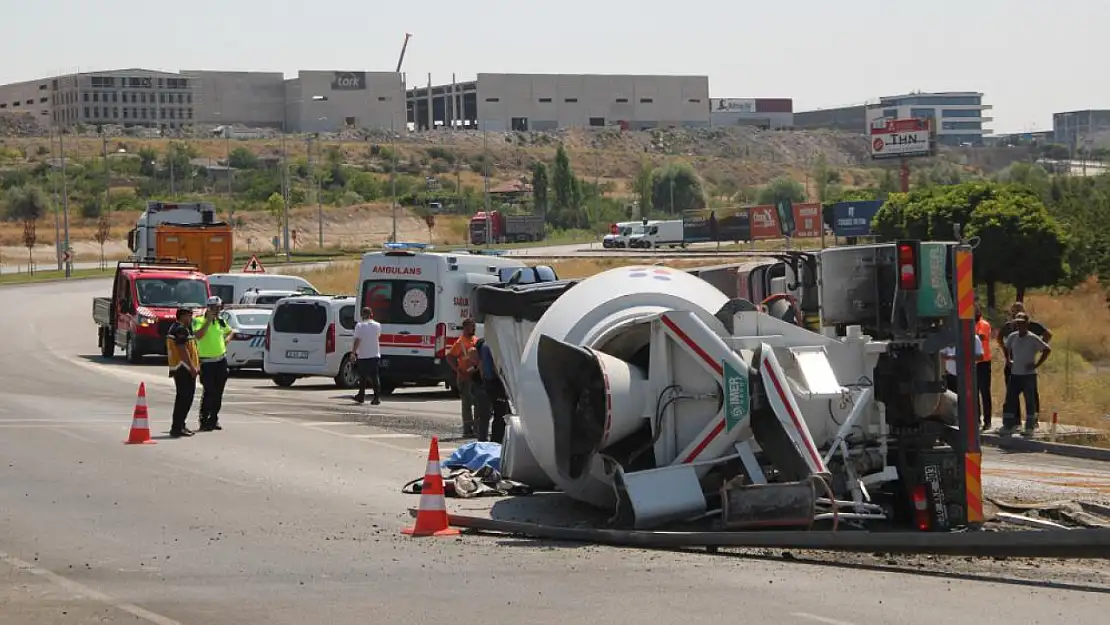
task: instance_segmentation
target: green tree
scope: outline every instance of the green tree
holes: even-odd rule
[[[532,168],[532,182],[534,211],[539,214],[546,215],[548,210],[548,196],[549,184],[546,164],[541,161],[537,161]]]
[[[47,196],[38,186],[29,186],[14,187],[8,190],[5,197],[6,208],[5,218],[12,221],[38,220],[44,216],[48,210],[50,205]]]
[[[632,189],[635,195],[637,204],[641,215],[645,216],[653,210],[652,198],[653,192],[653,173],[654,169],[649,159],[643,159],[639,164],[633,180]]]
[[[823,202],[827,200],[828,192],[830,181],[830,172],[825,154],[822,152],[818,154],[814,164],[812,175],[815,181],[818,201]]]
[[[1038,164],[1023,161],[1019,161],[1012,164],[997,174],[995,178],[998,182],[1019,184],[1027,186],[1034,190],[1040,197],[1047,198],[1051,184],[1051,180],[1047,171]]]
[[[159,153],[151,147],[143,147],[138,151],[138,155],[140,164],[139,171],[140,175],[153,179],[157,172],[157,165],[159,158]]]
[[[804,202],[806,198],[803,185],[789,176],[780,176],[759,191],[757,198],[757,202],[761,205],[776,204],[781,201],[785,200],[789,200],[794,203]]]
[[[569,229],[581,228],[584,224],[580,209],[582,193],[580,184],[577,180],[571,167],[570,161],[564,147],[560,145],[557,149],[552,177],[552,189],[554,197],[552,207],[553,219],[549,220],[558,228]]]
[[[914,189],[909,194],[891,193],[873,221],[873,229],[883,241],[901,238],[949,241],[956,239],[958,228],[962,237],[978,237],[979,241],[975,253],[975,280],[986,285],[988,308],[996,308],[996,285],[1000,282],[1012,284],[1022,296],[1027,288],[1055,284],[1069,277],[1069,239],[1065,230],[1049,213],[1038,195],[1026,186],[974,181],[961,184]]]
[[[968,236],[978,236],[980,241],[975,251],[974,267],[977,281],[987,285],[988,308],[994,308],[996,303],[995,286],[999,281],[1015,286],[1017,301],[1023,301],[1027,288],[1049,286],[1064,280],[1068,270],[1066,262],[1068,239],[1060,225],[1050,216],[1039,198],[1026,194],[1005,194],[984,202],[972,213],[967,230]]]
[[[707,206],[706,195],[701,181],[694,169],[687,163],[679,162],[669,164],[664,167],[658,168],[652,173],[652,198],[651,205],[657,209],[665,211],[669,214],[674,215],[686,210],[701,209]]]
[[[240,146],[231,151],[229,157],[229,166],[235,169],[244,170],[248,170],[257,169],[259,165],[259,160],[256,154],[247,148]]]
[[[278,193],[272,193],[266,201],[266,210],[272,215],[277,216],[283,214],[284,204],[283,197]]]

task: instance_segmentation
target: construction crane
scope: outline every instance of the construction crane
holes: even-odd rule
[[[399,57],[395,72],[400,74],[408,43],[412,36],[412,33],[406,33]]]

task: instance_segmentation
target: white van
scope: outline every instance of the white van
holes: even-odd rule
[[[349,353],[353,346],[358,304],[353,296],[337,296],[316,295],[288,297],[278,301],[266,329],[264,345],[263,369],[278,386],[288,387],[301,377],[332,377],[339,388],[352,388],[358,384],[357,372]]]
[[[476,285],[511,281],[515,273],[518,279],[529,273],[525,281],[544,280],[544,276],[532,271],[522,262],[511,258],[467,253],[434,253],[405,250],[366,253],[362,260],[358,287],[360,306],[369,306],[374,312],[375,319],[382,324],[380,374],[382,394],[388,394],[398,386],[409,383],[435,385],[444,382],[451,388],[454,378],[444,356],[460,335],[463,320],[472,316],[473,291]],[[548,267],[541,273],[554,275]]]
[[[308,295],[315,295],[319,294],[318,290],[304,278],[296,275],[229,273],[209,274],[208,279],[211,294],[220,297],[224,304],[236,304],[241,303],[243,295],[249,290],[271,290],[290,291]]]
[[[627,247],[628,238],[633,232],[635,227],[640,226],[640,222],[621,222],[615,223],[613,229],[615,231],[605,235],[602,240],[603,248],[608,249]]]
[[[669,246],[673,248],[678,246],[685,247],[683,220],[668,220],[662,221],[649,222],[644,230],[640,233],[632,236],[628,244],[630,248],[636,248],[649,249],[664,246]]]

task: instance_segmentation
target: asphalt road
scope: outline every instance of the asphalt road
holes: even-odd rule
[[[376,409],[351,405],[348,395],[323,382],[278,389],[261,377],[233,379],[222,417],[227,429],[178,441],[164,438],[173,394],[162,363],[132,366],[98,357],[88,301],[108,288],[105,280],[0,288],[0,327],[7,331],[0,366],[0,624],[117,623],[212,625],[413,623],[476,620],[487,623],[575,623],[768,622],[785,625],[948,622],[981,624],[1103,622],[1110,603],[1106,588],[1077,583],[1053,587],[1011,579],[1009,570],[996,562],[977,574],[910,574],[901,569],[851,565],[833,568],[774,558],[730,557],[691,553],[651,552],[481,537],[412,539],[399,534],[416,499],[398,492],[402,484],[423,474],[428,434],[443,436],[444,456],[457,442],[457,404],[434,390],[402,393]],[[139,381],[147,384],[155,446],[123,446]],[[568,506],[538,497],[498,501],[496,507],[526,515],[529,506]],[[488,501],[448,502],[452,510],[486,509]]]

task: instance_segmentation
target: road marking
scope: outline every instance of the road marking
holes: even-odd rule
[[[150,611],[133,604],[115,599],[110,596],[83,584],[79,583],[47,570],[33,565],[0,551],[0,560],[17,570],[40,577],[72,593],[104,604],[156,625],[184,625],[178,621]]]
[[[792,616],[817,622],[827,625],[855,625],[854,623],[847,621],[801,612],[790,613]]]
[[[385,433],[383,434],[356,434],[350,435],[354,438],[367,439],[407,439],[420,438],[419,435],[408,433]]]

